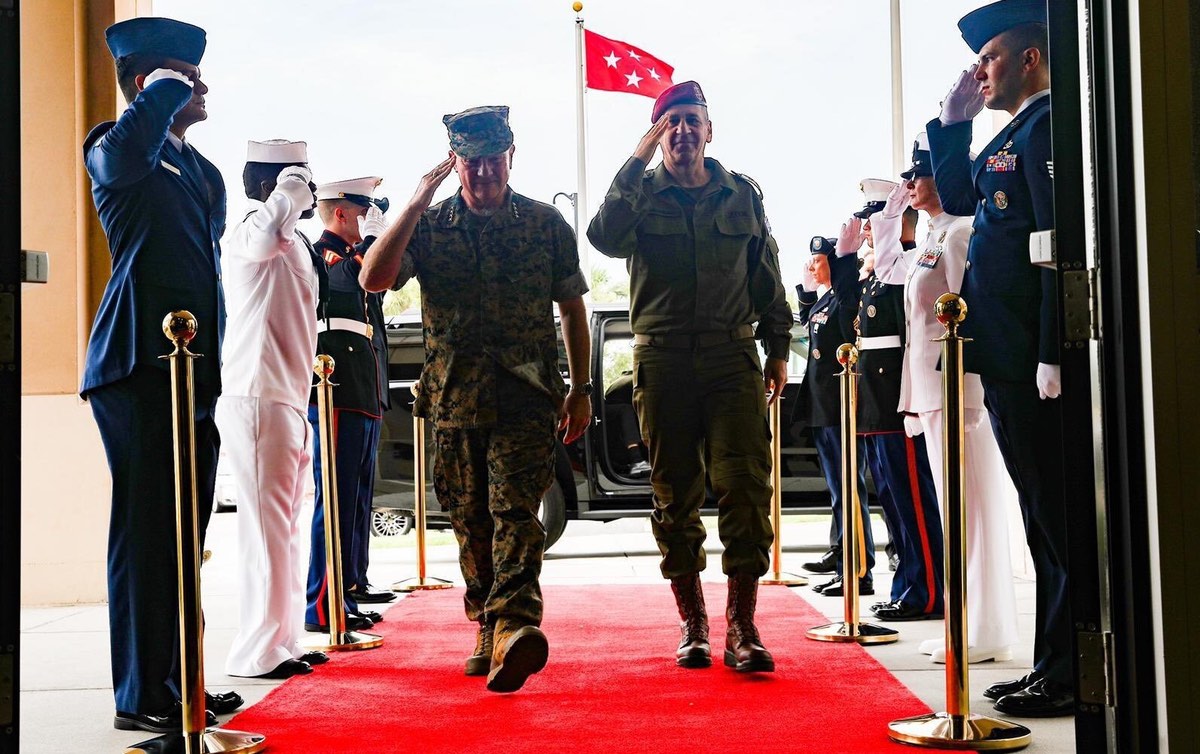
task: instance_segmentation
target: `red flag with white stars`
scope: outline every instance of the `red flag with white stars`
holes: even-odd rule
[[[655,98],[663,91],[673,85],[672,76],[674,68],[641,49],[623,42],[607,38],[585,29],[585,57],[588,87],[600,90],[627,92]]]

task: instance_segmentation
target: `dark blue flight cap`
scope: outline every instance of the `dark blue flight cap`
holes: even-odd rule
[[[830,256],[834,253],[836,245],[836,239],[816,236],[811,239],[810,248],[812,254],[820,254]]]
[[[180,60],[193,65],[198,65],[204,53],[206,45],[206,32],[200,27],[165,17],[139,17],[115,24],[107,29],[105,33],[107,44],[114,59],[134,54],[158,56]]]
[[[978,53],[991,39],[1008,30],[1024,24],[1033,23],[1047,23],[1047,0],[1000,0],[968,13],[957,23],[964,39],[973,52]]]

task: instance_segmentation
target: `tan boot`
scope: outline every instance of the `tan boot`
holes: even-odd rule
[[[494,625],[491,621],[481,620],[478,627],[475,649],[472,655],[465,662],[465,676],[485,676],[489,673],[494,649]]]
[[[758,631],[754,623],[758,582],[756,576],[740,573],[728,579],[728,599],[726,615],[728,624],[724,664],[740,672],[774,672],[775,664],[772,655],[762,646]]]
[[[676,662],[678,666],[686,668],[701,668],[710,667],[712,663],[709,639],[709,629],[701,583],[698,572],[671,579],[671,586],[679,612],[682,637],[676,653]]]
[[[520,690],[527,678],[545,668],[548,657],[548,642],[546,636],[538,627],[500,617],[496,622],[492,660],[487,682],[487,689],[494,692],[505,693]]]

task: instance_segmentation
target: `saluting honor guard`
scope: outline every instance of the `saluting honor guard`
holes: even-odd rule
[[[757,185],[704,155],[714,133],[705,98],[698,83],[690,80],[667,89],[655,100],[649,130],[618,173],[587,233],[594,246],[608,256],[625,259],[630,278],[630,317],[634,338],[634,401],[649,451],[654,502],[652,529],[662,555],[661,572],[671,583],[681,620],[682,639],[676,654],[677,665],[693,668],[711,665],[708,624],[700,578],[705,566],[705,531],[700,515],[708,478],[718,499],[718,526],[724,547],[722,569],[728,578],[727,631],[723,662],[740,672],[774,671],[774,657],[763,647],[754,618],[759,577],[766,573],[774,534],[770,524],[771,461],[766,392],[777,401],[786,382],[792,317],[780,278],[778,253]],[[762,366],[754,339],[762,340],[768,357]],[[650,171],[649,162],[661,147],[663,162]]]
[[[383,412],[390,408],[386,333],[381,294],[366,292],[358,282],[364,256],[387,227],[382,215],[387,201],[372,196],[382,178],[366,177],[323,184],[316,188],[318,213],[326,229],[313,246],[324,260],[329,280],[329,297],[317,324],[317,353],[331,355],[335,362],[333,401],[337,495],[347,630],[365,630],[381,619],[380,613],[360,609],[359,603],[391,602],[395,594],[370,589],[367,576],[370,521],[378,449]],[[315,493],[305,618],[306,630],[326,632],[329,625],[320,437],[317,432],[313,453]],[[315,387],[310,398],[309,419],[315,433],[319,425]]]
[[[298,642],[304,606],[301,512],[308,486],[313,436],[307,417],[320,295],[327,287],[324,262],[296,227],[299,220],[313,216],[316,203],[305,142],[249,141],[243,177],[245,192],[255,207],[230,231],[224,246],[228,323],[222,378],[224,387],[219,424],[237,495],[239,600],[239,625],[226,662],[228,675],[279,679],[312,672],[312,665],[328,660],[322,652],[306,652]]]
[[[1058,334],[1056,272],[1030,264],[1030,234],[1054,228],[1050,86],[1045,0],[1002,0],[970,12],[958,22],[964,39],[980,59],[961,75],[943,101],[941,115],[926,125],[936,185],[945,212],[974,216],[961,292],[972,312],[960,332],[973,340],[964,347],[965,370],[979,374],[994,434],[1018,494],[1036,575],[1037,603],[1033,671],[1021,678],[992,685],[984,693],[1002,713],[1029,716],[1070,715],[1074,709],[1072,639],[1066,560],[1065,491],[1062,464],[1062,421]],[[1013,118],[972,162],[969,154],[973,118],[985,107],[1008,112]]]
[[[87,135],[82,152],[99,218],[109,243],[113,266],[90,335],[80,393],[90,404],[104,445],[112,478],[112,504],[108,551],[109,632],[116,711],[115,728],[166,733],[181,730],[179,659],[180,650],[172,394],[168,361],[158,358],[170,350],[162,330],[164,317],[174,310],[189,310],[199,323],[190,351],[203,356],[194,361],[197,524],[201,546],[211,513],[220,440],[213,416],[221,387],[220,364],[225,322],[219,240],[225,228],[225,187],[219,171],[184,139],[189,127],[207,118],[206,92],[198,67],[207,43],[204,29],[170,19],[145,17],[122,22],[106,29],[107,44],[116,62],[118,84],[129,106],[116,121],[99,124]],[[228,713],[242,704],[240,695],[205,693],[210,725],[216,722],[211,713]]]

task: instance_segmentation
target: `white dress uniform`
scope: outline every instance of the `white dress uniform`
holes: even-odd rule
[[[907,333],[899,411],[920,416],[939,502],[944,501],[942,373],[938,369],[942,344],[933,342],[946,332],[934,315],[934,303],[943,293],[961,291],[973,218],[941,214],[933,218],[922,244],[909,252],[900,252],[899,218],[875,220],[877,252],[876,275],[886,283],[904,283]],[[967,639],[973,659],[1010,659],[1011,648],[1018,640],[1017,614],[1008,538],[1008,505],[1016,505],[1016,491],[1004,467],[996,440],[988,426],[969,426],[965,437],[966,553],[966,586],[969,614]],[[965,374],[964,409],[978,417],[985,416],[982,385],[978,374]],[[939,638],[921,646],[922,651],[933,654],[935,661],[944,661],[944,642]]]
[[[303,615],[306,532],[298,524],[311,470],[312,434],[307,415],[316,342],[319,281],[308,245],[295,229],[301,213],[310,207],[295,207],[288,195],[278,189],[230,231],[224,245],[223,265],[228,321],[222,370],[223,393],[217,419],[237,495],[240,590],[239,628],[226,663],[226,673],[237,676],[259,676],[305,654],[298,642]],[[278,151],[257,152],[252,141],[249,156],[252,162],[307,162],[303,159],[280,159]]]

